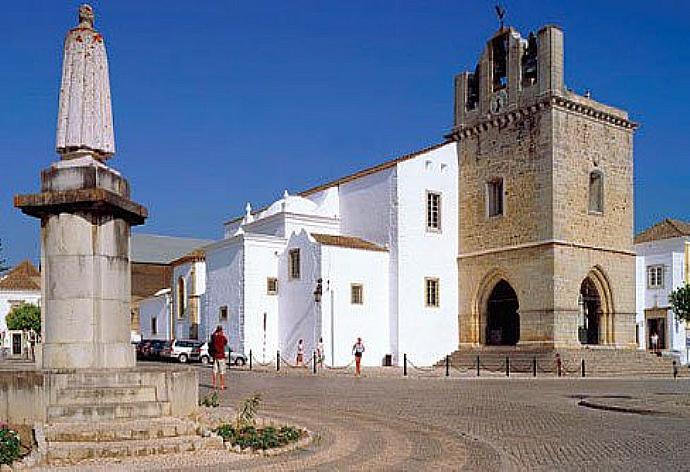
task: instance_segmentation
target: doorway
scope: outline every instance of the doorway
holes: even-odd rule
[[[487,303],[487,321],[485,337],[486,343],[488,345],[510,346],[518,343],[520,335],[520,323],[518,310],[519,306],[517,295],[509,283],[504,280],[500,280],[491,293]]]
[[[592,345],[600,344],[601,299],[597,289],[593,281],[588,277],[581,283],[580,294],[580,321],[578,333],[580,343]]]

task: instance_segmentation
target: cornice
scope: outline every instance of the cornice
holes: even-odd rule
[[[559,108],[597,120],[613,126],[632,131],[638,128],[639,124],[616,115],[602,110],[594,106],[589,106],[561,96],[553,95],[545,98],[538,99],[535,103],[494,116],[490,116],[473,124],[459,127],[448,134],[446,138],[458,141],[469,137],[478,135],[493,128],[500,127],[536,114],[548,108]]]

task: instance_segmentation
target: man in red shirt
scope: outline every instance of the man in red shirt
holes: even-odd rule
[[[228,343],[227,338],[224,333],[221,325],[218,325],[215,331],[211,337],[210,345],[212,346],[213,367],[212,384],[213,388],[216,388],[216,376],[220,375],[220,387],[222,391],[226,388],[224,380],[226,369],[225,348]]]

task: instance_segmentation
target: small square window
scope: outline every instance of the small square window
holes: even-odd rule
[[[425,306],[430,307],[440,307],[440,294],[439,290],[440,286],[439,279],[437,278],[425,278]]]
[[[267,278],[267,294],[270,295],[276,295],[278,292],[278,279],[276,278],[271,277]]]
[[[300,249],[293,249],[289,251],[289,264],[288,271],[289,279],[299,279],[301,275],[300,272]]]
[[[435,231],[437,232],[441,230],[441,194],[433,192],[426,192],[427,199],[426,204],[426,225],[427,231]]]
[[[359,305],[363,304],[363,284],[351,284],[351,304],[355,304]]]
[[[649,289],[662,288],[664,285],[664,269],[663,265],[656,265],[654,266],[649,266],[647,269],[647,284]]]
[[[224,306],[221,306],[219,310],[219,319],[222,320],[227,320],[228,318],[228,308],[225,304]]]
[[[504,199],[503,178],[497,178],[487,183],[487,210],[489,218],[503,215],[504,211]]]

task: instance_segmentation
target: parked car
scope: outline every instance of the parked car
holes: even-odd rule
[[[175,340],[167,342],[161,353],[161,357],[173,360],[177,360],[181,363],[185,363],[189,361],[193,350],[201,345],[200,341],[188,340]]]
[[[171,341],[159,340],[151,340],[151,345],[150,345],[148,357],[152,359],[160,359],[162,355],[162,352],[166,346]]]
[[[247,365],[248,359],[244,353],[234,351],[227,345],[225,349],[226,353],[226,359],[229,365],[242,366]],[[194,361],[199,361],[203,364],[208,364],[211,360],[208,351],[208,343],[204,341],[197,349],[193,350],[191,360]]]

